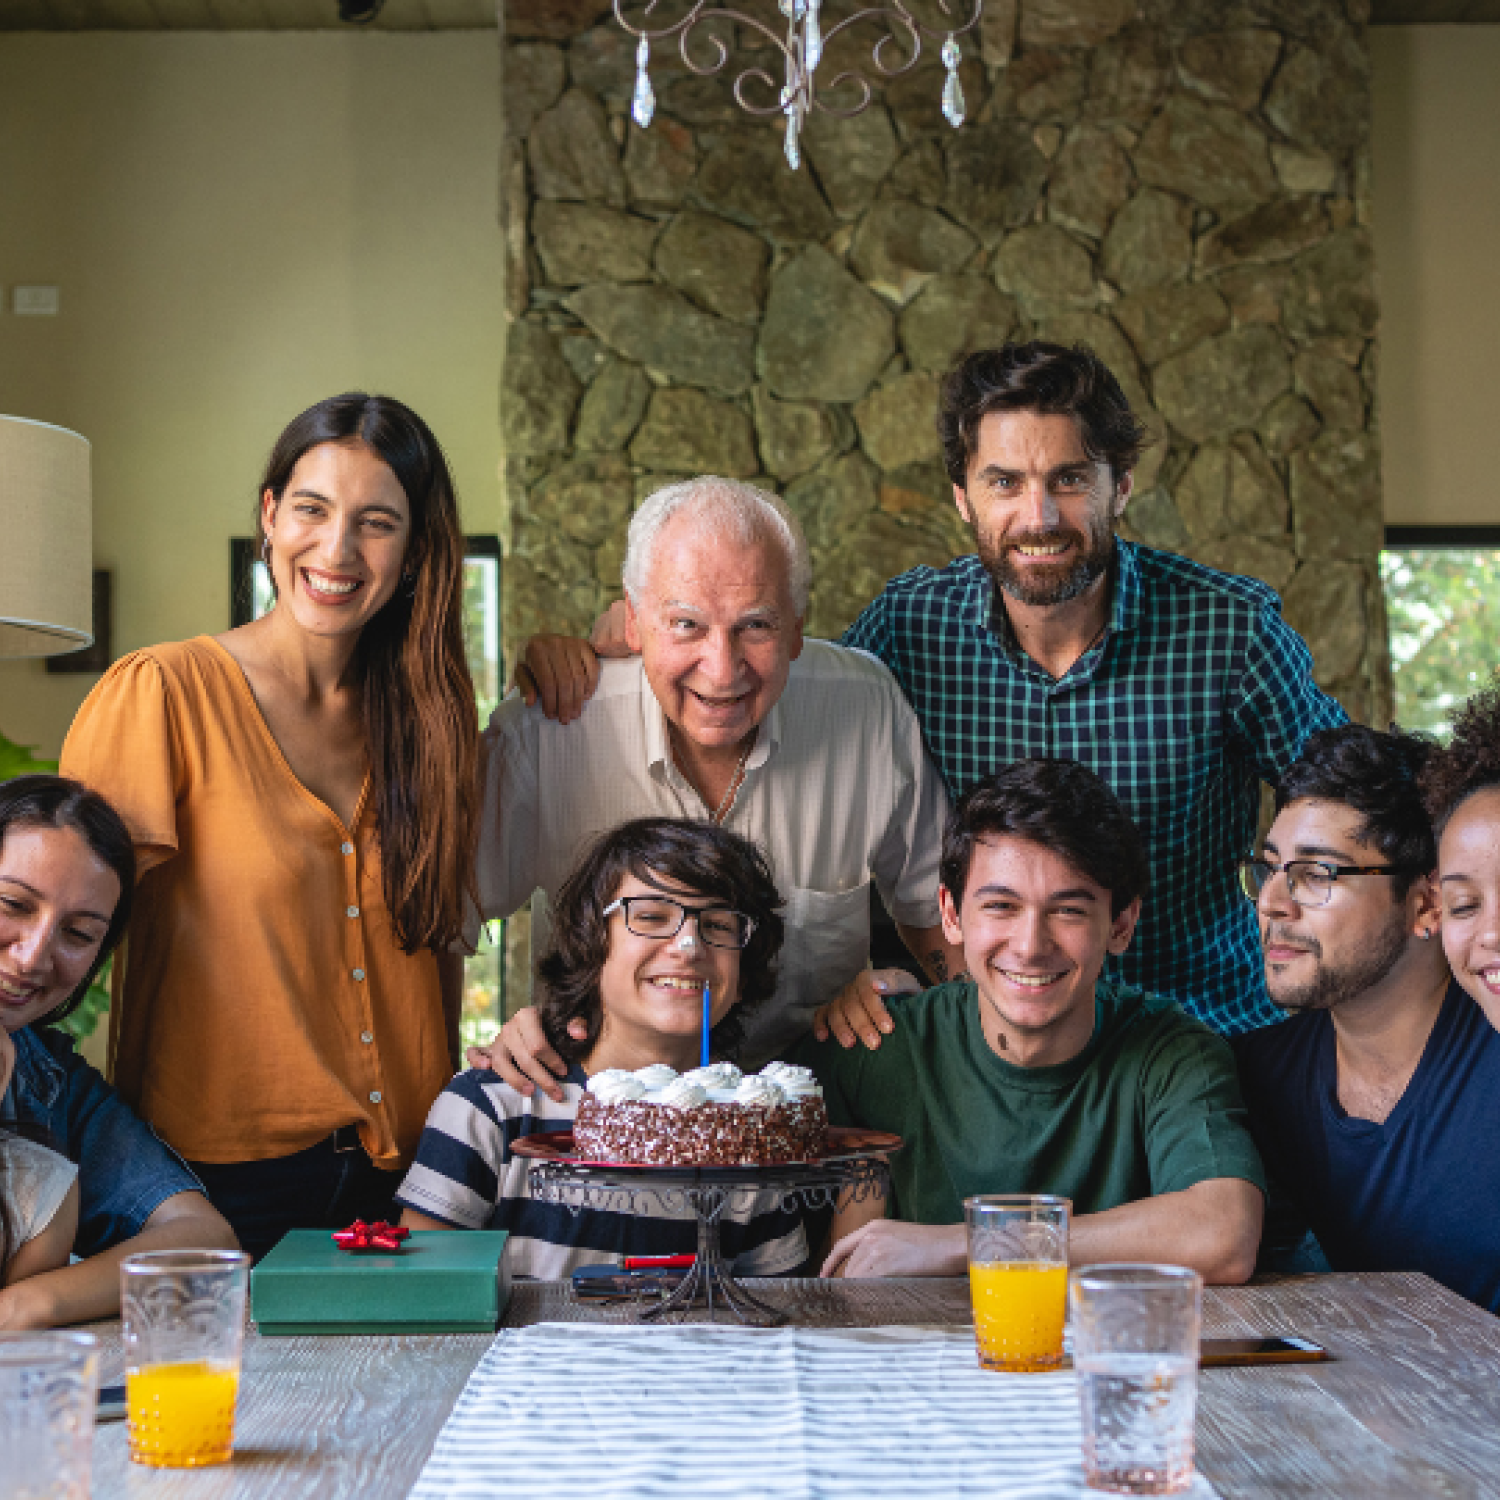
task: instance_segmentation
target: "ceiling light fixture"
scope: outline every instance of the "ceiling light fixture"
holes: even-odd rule
[[[785,24],[785,34],[738,10],[697,0],[678,21],[653,28],[649,23],[661,0],[647,0],[634,25],[625,15],[627,0],[613,0],[614,17],[626,32],[637,38],[637,72],[631,114],[639,127],[649,126],[657,101],[649,75],[651,43],[675,38],[685,66],[700,77],[718,74],[729,63],[730,49],[715,31],[702,31],[704,57],[695,58],[691,50],[700,27],[717,18],[757,31],[781,51],[785,66],[785,78],[779,81],[761,65],[746,66],[735,79],[732,92],[740,108],[755,116],[785,115],[785,155],[794,171],[800,165],[802,136],[808,114],[815,108],[844,119],[866,110],[874,94],[869,80],[856,69],[845,69],[826,83],[828,92],[852,84],[856,102],[845,108],[820,99],[815,76],[830,43],[841,33],[861,22],[884,20],[889,28],[871,47],[873,69],[885,80],[910,72],[920,58],[924,38],[941,42],[941,59],[947,72],[942,91],[943,115],[955,129],[963,123],[966,107],[958,72],[961,56],[959,37],[975,28],[980,18],[984,0],[957,0],[969,18],[958,25],[954,0],[935,0],[936,8],[950,24],[932,27],[919,20],[902,0],[863,8],[824,28],[823,0],[776,0]],[[763,90],[772,102],[758,104],[746,95],[747,83]]]

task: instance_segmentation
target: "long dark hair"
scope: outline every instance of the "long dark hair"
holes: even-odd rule
[[[453,482],[443,450],[426,424],[405,405],[389,397],[351,393],[324,400],[297,416],[276,440],[258,493],[270,491],[278,506],[300,458],[323,443],[364,442],[385,462],[403,488],[411,509],[411,531],[402,571],[410,578],[362,630],[356,660],[363,687],[363,713],[381,855],[384,897],[403,951],[444,950],[462,934],[466,897],[471,896],[478,825],[478,721],[462,629],[462,578],[464,543]]]
[[[56,1024],[77,1008],[100,969],[126,933],[132,904],[136,877],[136,860],[130,833],[122,818],[106,800],[77,781],[52,774],[28,774],[0,782],[0,850],[11,830],[23,828],[71,829],[80,835],[93,854],[119,878],[121,893],[96,957],[83,981],[59,1006],[32,1024]]]
[[[732,1056],[742,1041],[745,1018],[775,992],[775,961],[785,938],[779,896],[764,855],[753,843],[712,823],[650,817],[626,823],[597,838],[559,890],[552,907],[551,946],[536,968],[543,987],[537,1010],[550,1044],[570,1063],[584,1058],[598,1040],[604,1016],[599,980],[610,949],[610,920],[603,915],[627,873],[665,891],[664,881],[721,902],[748,915],[755,924],[749,943],[741,952],[737,1003],[713,1029],[710,1040],[717,1056]],[[582,1018],[589,1027],[582,1042],[568,1034],[569,1022]]]

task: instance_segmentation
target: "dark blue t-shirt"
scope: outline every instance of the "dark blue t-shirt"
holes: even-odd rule
[[[1410,1084],[1386,1120],[1381,1124],[1349,1117],[1337,1100],[1335,1034],[1327,1011],[1304,1012],[1277,1026],[1231,1038],[1251,1125],[1275,1193],[1284,1194],[1317,1238],[1335,1271],[1421,1271],[1479,1305],[1500,1314],[1500,1035],[1461,987],[1451,984]]]

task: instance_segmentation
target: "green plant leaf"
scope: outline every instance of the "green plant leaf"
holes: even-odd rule
[[[49,761],[37,758],[30,747],[25,747],[15,744],[0,733],[0,782],[19,775],[44,772],[57,772],[57,761]]]
[[[109,1009],[111,1001],[111,986],[112,956],[105,964],[90,986],[78,1008],[57,1024],[58,1028],[79,1044],[92,1035]]]

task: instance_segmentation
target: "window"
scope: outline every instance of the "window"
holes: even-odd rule
[[[1381,568],[1388,617],[1397,720],[1405,728],[1447,735],[1455,709],[1490,680],[1500,662],[1500,526],[1415,527],[1388,526]]]
[[[467,536],[464,563],[464,635],[480,721],[484,725],[502,696],[501,619],[501,551],[497,536]],[[504,922],[492,922],[482,932],[478,952],[466,961],[462,1030],[465,1045],[488,1041],[505,1016]],[[252,538],[231,538],[231,625],[240,626],[267,613],[274,601],[269,570],[257,555]]]

